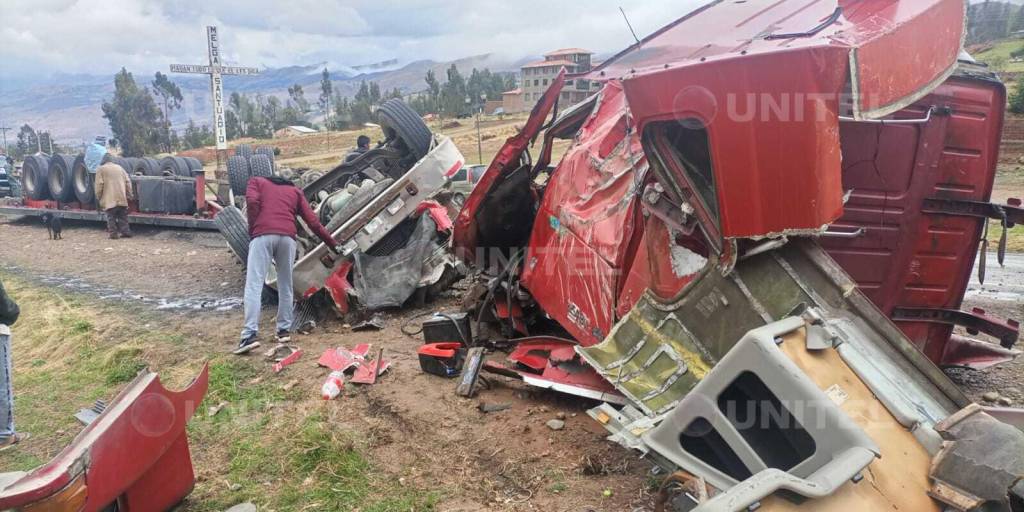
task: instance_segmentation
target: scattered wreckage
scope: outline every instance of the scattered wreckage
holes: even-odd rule
[[[959,310],[976,252],[992,217],[1007,227],[1024,221],[1020,204],[990,204],[1006,91],[994,76],[961,54],[966,4],[961,0],[713,2],[672,23],[583,75],[556,78],[519,134],[509,139],[479,181],[455,221],[452,250],[478,273],[470,295],[478,333],[490,323],[514,344],[509,367],[489,362],[485,368],[543,386],[608,402],[589,411],[620,445],[635,449],[669,471],[660,505],[680,510],[1024,510],[1024,413],[974,406],[938,366],[986,366],[1015,357],[1018,323]],[[601,81],[599,94],[557,113],[559,94],[570,81]],[[554,170],[548,170],[555,138],[574,141]],[[953,334],[956,325],[996,338],[996,343]],[[535,160],[528,149],[538,137],[542,143]]]
[[[298,254],[293,271],[293,284],[298,298],[308,303],[328,300],[342,315],[351,311],[354,298],[362,311],[400,306],[412,296],[425,297],[444,289],[462,276],[463,267],[453,256],[449,246],[452,223],[446,207],[435,200],[453,175],[463,166],[464,158],[449,138],[433,134],[418,115],[401,100],[393,99],[382,104],[377,115],[385,137],[378,145],[350,161],[344,162],[301,188],[323,224],[343,247],[339,254],[322,242],[299,220]],[[232,206],[225,209],[214,218],[232,250],[244,264],[247,259],[249,238],[247,224],[242,210]],[[266,282],[270,288],[277,286],[273,271]]]
[[[155,373],[144,371],[98,414],[89,414],[87,425],[68,446],[49,462],[29,472],[0,472],[0,510],[94,512],[115,510],[134,511],[170,510],[192,491],[196,481],[185,427],[206,394],[209,382],[208,366],[204,368],[186,390],[178,392],[166,390]]]

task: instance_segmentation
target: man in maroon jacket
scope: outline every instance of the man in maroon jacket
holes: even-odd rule
[[[251,240],[249,247],[244,303],[245,324],[241,334],[241,340],[235,354],[244,354],[260,345],[257,340],[262,291],[271,262],[275,266],[277,274],[277,286],[279,302],[277,317],[277,342],[282,343],[290,342],[290,331],[292,326],[294,309],[293,301],[292,270],[296,256],[297,216],[302,218],[318,237],[332,249],[336,250],[337,243],[319,221],[301,191],[289,181],[276,176],[271,178],[255,177],[249,180],[246,194],[248,222]]]

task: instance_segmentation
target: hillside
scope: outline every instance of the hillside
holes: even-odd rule
[[[113,95],[113,76],[57,74],[44,82],[0,83],[0,117],[8,126],[17,127],[27,123],[37,129],[50,131],[58,142],[73,143],[90,140],[96,135],[109,133],[107,122],[102,116],[100,105]],[[444,62],[423,60],[401,65],[392,60],[374,64],[330,71],[334,88],[347,96],[354,95],[362,80],[375,80],[386,90],[397,88],[405,93],[418,92],[425,87],[423,79],[428,70],[433,70],[440,77],[444,77],[446,69],[454,64],[466,73],[474,67],[502,71],[514,70],[515,63],[500,60],[490,55],[485,54]],[[224,87],[226,96],[236,91],[241,93],[271,95],[287,98],[287,87],[297,83],[303,86],[307,98],[313,103],[318,94],[323,64],[265,69],[259,75],[252,77],[225,77]],[[208,123],[211,116],[209,81],[204,75],[172,75],[172,79],[180,86],[184,97],[181,109],[171,117],[175,128],[182,128],[190,118],[199,123]],[[148,85],[153,76],[134,73],[137,83]]]

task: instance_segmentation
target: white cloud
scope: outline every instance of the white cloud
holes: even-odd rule
[[[379,0],[183,0],[1,0],[0,7],[0,82],[9,74],[46,75],[56,72],[107,74],[123,66],[139,74],[167,69],[169,63],[201,63],[205,58],[205,25],[219,25],[225,60],[238,64],[276,67],[327,61],[357,65],[395,58],[405,62],[422,59],[447,60],[483,53],[493,53],[515,59],[566,46],[581,46],[597,52],[615,52],[633,41],[617,7],[622,4],[641,37],[693,9],[705,0],[656,0],[628,2],[605,0],[551,2],[539,0],[460,0],[445,2],[422,0],[385,1]]]

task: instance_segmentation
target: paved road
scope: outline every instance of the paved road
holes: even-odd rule
[[[977,259],[966,294],[966,299],[976,298],[1005,301],[1024,302],[1024,253],[1006,253],[1003,268],[998,264],[995,252],[990,252],[987,257],[986,278],[984,285],[979,284],[977,278]]]

